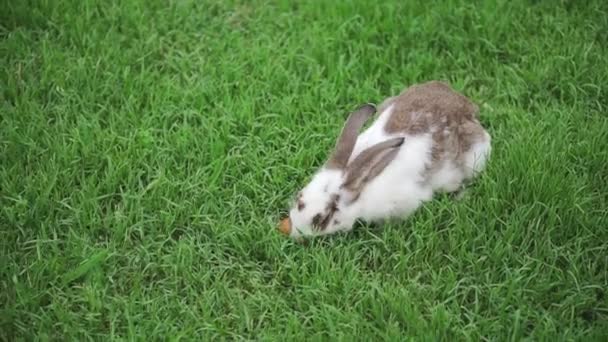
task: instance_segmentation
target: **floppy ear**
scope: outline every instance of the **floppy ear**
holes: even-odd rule
[[[345,169],[357,139],[359,130],[363,127],[365,123],[376,111],[375,105],[371,104],[366,104],[361,106],[356,110],[350,114],[337,141],[333,152],[326,164],[326,168],[343,170]]]
[[[351,202],[357,199],[364,187],[368,183],[378,176],[394,159],[399,151],[399,148],[403,143],[406,138],[400,137],[390,139],[376,144],[361,152],[348,166],[346,170],[346,177],[342,187],[351,192],[353,195]]]

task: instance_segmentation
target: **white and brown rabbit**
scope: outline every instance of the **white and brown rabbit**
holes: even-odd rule
[[[413,212],[425,201],[432,199],[434,192],[453,192],[460,189],[464,182],[472,179],[484,168],[491,151],[491,138],[477,119],[478,107],[464,96],[456,92],[447,84],[435,81],[410,86],[399,95],[386,99],[377,109],[378,115],[374,123],[362,133],[358,134],[366,122],[376,111],[376,106],[369,104],[363,105],[349,116],[338,139],[333,153],[308,184],[299,192],[288,217],[281,221],[279,228],[282,232],[294,238],[335,233],[341,231],[350,231],[357,219],[370,222],[394,218],[404,218]]]

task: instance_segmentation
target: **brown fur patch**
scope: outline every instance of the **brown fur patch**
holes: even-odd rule
[[[312,223],[313,228],[317,230],[325,230],[333,218],[336,212],[339,211],[338,207],[338,203],[340,199],[340,194],[333,194],[330,201],[326,207],[324,213],[315,215],[313,218]]]
[[[444,82],[432,81],[415,85],[404,90],[399,96],[387,98],[388,104],[385,109],[391,104],[395,105],[391,116],[386,124],[385,129],[389,134],[402,133],[414,135],[428,133],[432,134],[433,144],[431,152],[432,161],[428,171],[438,168],[442,160],[450,159],[459,164],[463,162],[460,156],[469,150],[472,144],[483,139],[484,131],[477,118],[479,107],[463,95],[457,92]]]
[[[435,81],[425,83],[411,86],[402,92],[399,96],[391,98],[391,103],[395,104],[394,110],[385,127],[387,133],[397,133],[404,132],[410,134],[416,134],[428,132],[431,126],[440,125],[449,125],[455,123],[462,123],[468,120],[475,120],[478,110],[477,106],[464,96],[456,92],[449,86],[443,82]],[[446,122],[441,122],[444,117]]]
[[[319,229],[320,229],[322,220],[323,220],[323,216],[320,214],[316,214],[313,218],[311,223],[314,228]]]

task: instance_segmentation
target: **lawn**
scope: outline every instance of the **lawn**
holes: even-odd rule
[[[607,340],[608,332],[608,1],[381,1],[166,1],[0,0],[0,340],[180,339],[189,340],[402,340]],[[380,227],[363,225],[352,232],[296,244],[274,229],[295,193],[325,160],[349,111],[364,102],[378,102],[412,84],[435,79],[444,80],[479,104],[481,121],[493,137],[493,153],[487,169],[459,201],[439,195],[409,218]]]

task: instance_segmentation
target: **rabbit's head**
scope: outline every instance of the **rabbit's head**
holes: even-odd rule
[[[400,138],[393,138],[369,147],[353,158],[351,156],[360,130],[368,119],[375,113],[376,109],[374,105],[366,104],[350,114],[337,141],[333,152],[328,160],[312,178],[308,184],[299,191],[289,212],[289,216],[280,222],[279,230],[285,234],[295,238],[309,236],[330,234],[339,231],[350,230],[358,216],[355,204],[368,183],[381,173],[395,157],[404,139]]]

